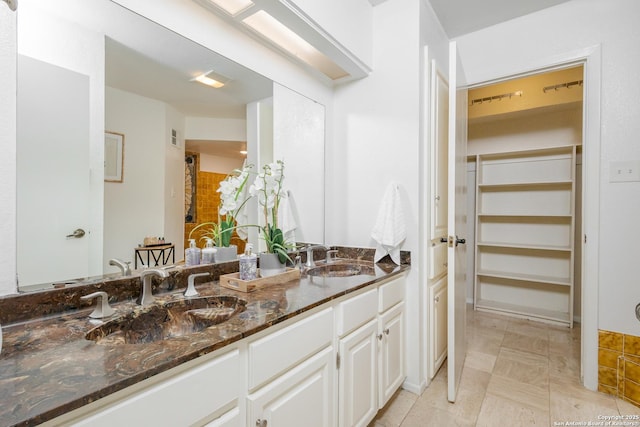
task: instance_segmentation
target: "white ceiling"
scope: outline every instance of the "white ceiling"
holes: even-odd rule
[[[454,38],[464,34],[470,33],[503,22],[572,0],[429,0],[445,31],[450,38]],[[373,5],[375,1],[380,4],[380,0],[370,0]]]

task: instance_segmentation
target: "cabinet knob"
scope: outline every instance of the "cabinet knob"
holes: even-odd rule
[[[256,427],[267,427],[267,420],[257,419],[256,422]]]
[[[440,297],[438,296],[436,297],[435,298],[435,302],[438,303],[440,299]]]
[[[388,329],[387,327],[383,332],[387,335],[389,335],[390,331],[389,327]]]
[[[377,335],[378,340],[380,340],[380,342],[383,338],[383,334],[381,333]]]

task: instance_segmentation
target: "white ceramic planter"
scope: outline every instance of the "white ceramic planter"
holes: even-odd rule
[[[237,250],[237,245],[231,245],[228,247],[216,247],[216,252],[214,256],[214,259],[216,263],[220,262],[224,262],[236,260],[238,255]]]
[[[286,271],[286,264],[280,262],[277,254],[267,253],[260,253],[260,277],[267,277],[282,273]]]

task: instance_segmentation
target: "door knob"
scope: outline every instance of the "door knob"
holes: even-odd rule
[[[66,236],[66,238],[81,238],[85,235],[85,231],[84,230],[79,228],[79,229],[74,230],[74,232],[73,233]]]

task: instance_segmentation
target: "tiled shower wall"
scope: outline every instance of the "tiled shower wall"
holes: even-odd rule
[[[598,391],[614,395],[640,407],[640,337],[609,331],[599,330],[598,359]]]

